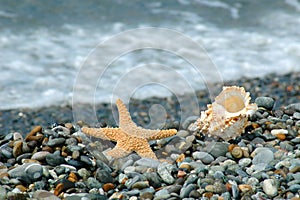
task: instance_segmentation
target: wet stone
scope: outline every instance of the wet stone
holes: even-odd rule
[[[59,164],[65,163],[65,159],[60,155],[60,151],[56,150],[58,151],[56,151],[52,154],[47,154],[46,157],[46,161],[49,165],[54,166],[61,165]]]
[[[180,192],[180,198],[184,198],[189,197],[189,195],[191,192],[192,191],[196,189],[197,188],[196,184],[191,184],[187,185],[188,186],[182,188]]]
[[[47,143],[48,146],[52,147],[61,145],[65,143],[65,138],[53,138],[55,139],[50,139]]]
[[[37,180],[41,177],[43,173],[43,169],[41,165],[37,163],[26,163],[22,165],[12,169],[13,170],[9,170],[8,173],[9,174],[11,178],[17,178],[26,183],[30,183]]]
[[[269,97],[258,97],[255,99],[255,103],[256,103],[258,107],[263,107],[269,110],[272,110],[273,107],[275,102],[274,99],[273,99]]]
[[[192,154],[194,159],[196,160],[200,160],[205,164],[209,164],[213,161],[214,161],[213,155],[212,157],[209,153],[205,152],[195,152]]]
[[[175,181],[175,180],[172,175],[173,174],[171,174],[174,169],[175,171],[175,167],[172,165],[168,163],[164,163],[166,162],[159,164],[158,168],[157,169],[157,173],[159,174],[163,181],[169,184],[173,184]]]
[[[96,176],[97,180],[98,180],[102,183],[109,183],[113,182],[113,178],[110,173],[111,172],[109,172],[105,170],[100,170],[102,169],[96,171]]]

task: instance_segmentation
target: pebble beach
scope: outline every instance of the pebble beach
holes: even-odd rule
[[[90,199],[128,199],[132,200],[195,199],[211,200],[248,199],[285,199],[300,200],[300,73],[296,72],[283,75],[271,74],[258,78],[243,78],[224,83],[224,85],[235,85],[244,87],[251,95],[251,102],[256,102],[259,108],[249,119],[249,124],[241,136],[227,142],[208,137],[199,131],[192,128],[195,121],[200,115],[192,114],[180,124],[180,106],[175,96],[163,98],[151,98],[142,100],[132,99],[129,105],[129,109],[133,120],[139,125],[145,127],[149,122],[148,109],[152,104],[159,103],[167,110],[167,119],[163,128],[175,128],[179,130],[175,136],[149,142],[160,161],[155,161],[133,154],[121,159],[108,159],[102,152],[116,144],[85,136],[80,128],[84,122],[73,122],[72,106],[53,106],[35,109],[0,110],[0,199],[65,199],[69,200]],[[101,104],[97,106],[98,127],[108,126],[113,127],[117,125],[111,113],[111,108],[109,104]],[[202,90],[196,93],[201,110],[205,110],[207,104],[211,102],[208,91]],[[214,87],[222,89],[223,84],[219,83]],[[188,105],[189,95],[185,95],[186,100]]]

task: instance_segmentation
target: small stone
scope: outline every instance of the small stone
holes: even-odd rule
[[[295,111],[300,112],[300,103],[293,103],[295,104],[291,104],[284,108],[287,109],[291,109]]]
[[[43,169],[41,165],[37,163],[26,163],[22,165],[12,169],[8,171],[8,175],[9,174],[11,178],[17,178],[26,183],[30,183],[37,180],[41,177],[43,173]]]
[[[90,178],[91,173],[86,169],[84,168],[82,168],[77,171],[79,176],[82,177],[82,178],[85,182],[88,178],[89,176]]]
[[[273,162],[274,157],[274,153],[268,148],[263,147],[259,147],[258,149],[257,147],[253,153],[255,156],[253,157],[252,164],[256,165],[261,164],[267,164],[271,162],[272,160]]]
[[[300,118],[300,112],[296,112],[293,114],[293,118],[299,120]]]
[[[268,110],[272,110],[273,107],[275,102],[273,98],[267,97],[258,97],[255,99],[255,103],[256,103],[258,107],[262,107],[267,109]]]
[[[174,169],[175,171],[175,167],[172,165],[168,163],[164,162],[164,163],[159,164],[157,168],[157,173],[159,174],[163,181],[169,184],[173,184],[175,181],[175,180],[172,175],[173,174],[171,174]]]
[[[197,151],[192,154],[192,155],[195,160],[200,160],[205,164],[209,164],[213,161],[214,161],[213,155],[212,157],[209,153],[205,152],[199,152]]]
[[[89,177],[86,182],[86,184],[89,189],[96,188],[101,188],[102,186],[102,185],[97,179],[93,177]]]
[[[52,147],[59,146],[65,143],[65,138],[53,138],[55,139],[50,139],[47,143],[48,146]]]
[[[149,168],[154,168],[156,169],[160,163],[161,162],[152,159],[146,158],[142,158],[140,159],[135,162],[135,165],[148,167]]]
[[[41,161],[46,159],[46,156],[50,153],[46,151],[39,151],[41,152],[37,152],[32,155],[31,159]]]
[[[133,189],[137,189],[141,190],[145,188],[148,188],[149,186],[149,182],[147,181],[139,181],[135,183],[130,187]]]
[[[188,186],[182,188],[180,192],[180,197],[181,199],[189,197],[189,193],[190,195],[191,191],[196,190],[197,186],[194,184],[191,184],[187,185]]]
[[[228,146],[229,148],[229,143],[223,142],[216,142],[212,141],[214,142],[208,142],[206,143],[205,152],[207,152],[213,156],[215,158],[222,156],[226,156],[225,155],[227,152]]]
[[[102,186],[102,187],[105,192],[109,192],[107,191],[114,189],[115,187],[113,183],[107,183]]]
[[[278,192],[276,184],[274,180],[272,179],[265,179],[263,182],[263,189],[264,193],[268,195],[269,197],[273,197],[277,195]]]
[[[58,150],[56,151],[52,154],[51,153],[46,155],[46,161],[49,165],[54,166],[61,165],[59,164],[65,163],[65,159],[60,155],[60,151]]]
[[[147,172],[145,173],[144,174],[144,175],[147,179],[148,180],[150,185],[155,188],[157,188],[161,187],[162,180],[161,179],[157,173],[155,172]]]
[[[238,166],[245,167],[246,167],[250,165],[252,161],[250,158],[244,158],[240,159],[238,163],[240,165]]]
[[[35,199],[42,200],[60,200],[60,198],[59,198],[52,193],[48,191],[44,190],[37,190],[39,191],[35,191],[33,194],[33,198]]]
[[[105,170],[98,169],[96,172],[96,176],[97,180],[98,180],[102,183],[111,183],[113,182],[113,178],[110,173],[111,172],[109,172]]]

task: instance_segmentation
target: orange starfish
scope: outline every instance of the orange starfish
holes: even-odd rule
[[[155,153],[151,149],[148,141],[153,140],[169,137],[174,135],[177,133],[177,129],[161,130],[154,130],[146,129],[139,127],[133,122],[129,113],[126,107],[122,101],[119,98],[116,103],[119,113],[119,128],[93,128],[83,127],[82,131],[86,134],[106,140],[109,140],[117,142],[116,147],[106,153],[113,158],[119,158],[124,157],[134,151],[140,156],[157,160]]]

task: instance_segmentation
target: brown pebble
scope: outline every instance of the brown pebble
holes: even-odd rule
[[[279,133],[275,135],[277,139],[282,140],[282,141],[286,139],[286,134]]]
[[[239,185],[238,186],[239,190],[243,193],[245,193],[252,190],[252,187],[249,185],[245,184],[241,184]]]
[[[42,127],[41,126],[37,126],[33,128],[30,133],[26,136],[25,141],[29,141],[32,139],[29,139],[30,137],[35,135],[37,133],[42,131]]]
[[[254,129],[255,129],[261,126],[257,123],[253,123],[251,124]]]
[[[42,146],[42,151],[46,151],[52,153],[54,152],[52,148],[48,146],[44,146],[43,148]]]
[[[13,156],[16,157],[17,157],[22,154],[22,150],[23,142],[21,141],[17,141],[14,143],[13,152]]]
[[[15,189],[16,188],[17,188],[22,192],[26,192],[27,188],[25,186],[21,185],[16,185]]]
[[[80,154],[80,152],[78,151],[73,151],[72,154],[72,158],[76,160],[77,159],[79,158]]]
[[[176,160],[177,163],[182,162],[185,158],[185,154],[180,154],[178,158]]]
[[[191,168],[190,164],[186,163],[181,163],[179,167],[181,169],[185,169],[189,171]]]
[[[71,129],[73,128],[73,124],[71,123],[66,123],[65,126],[66,128]]]
[[[289,171],[292,173],[300,172],[300,166],[296,166],[294,167]]]
[[[227,191],[231,191],[232,189],[232,185],[231,184],[227,182],[225,185],[225,186],[227,190]]]
[[[22,163],[39,163],[39,164],[41,163],[37,160],[33,159],[22,159]]]
[[[213,195],[213,193],[211,192],[205,192],[204,194],[203,192],[203,197],[207,197],[209,200]]]
[[[105,192],[109,192],[107,191],[114,189],[115,185],[114,187],[114,184],[111,183],[107,183],[102,186],[102,187]]]
[[[300,198],[298,197],[292,197],[291,200],[300,200]]]
[[[180,178],[185,177],[186,176],[186,172],[185,172],[181,170],[179,170],[177,174],[177,177]]]
[[[69,181],[73,182],[77,182],[78,181],[78,177],[77,176],[74,172],[70,172],[68,179]]]
[[[55,187],[54,194],[55,195],[57,196],[63,191],[64,187],[63,183],[60,183]]]

